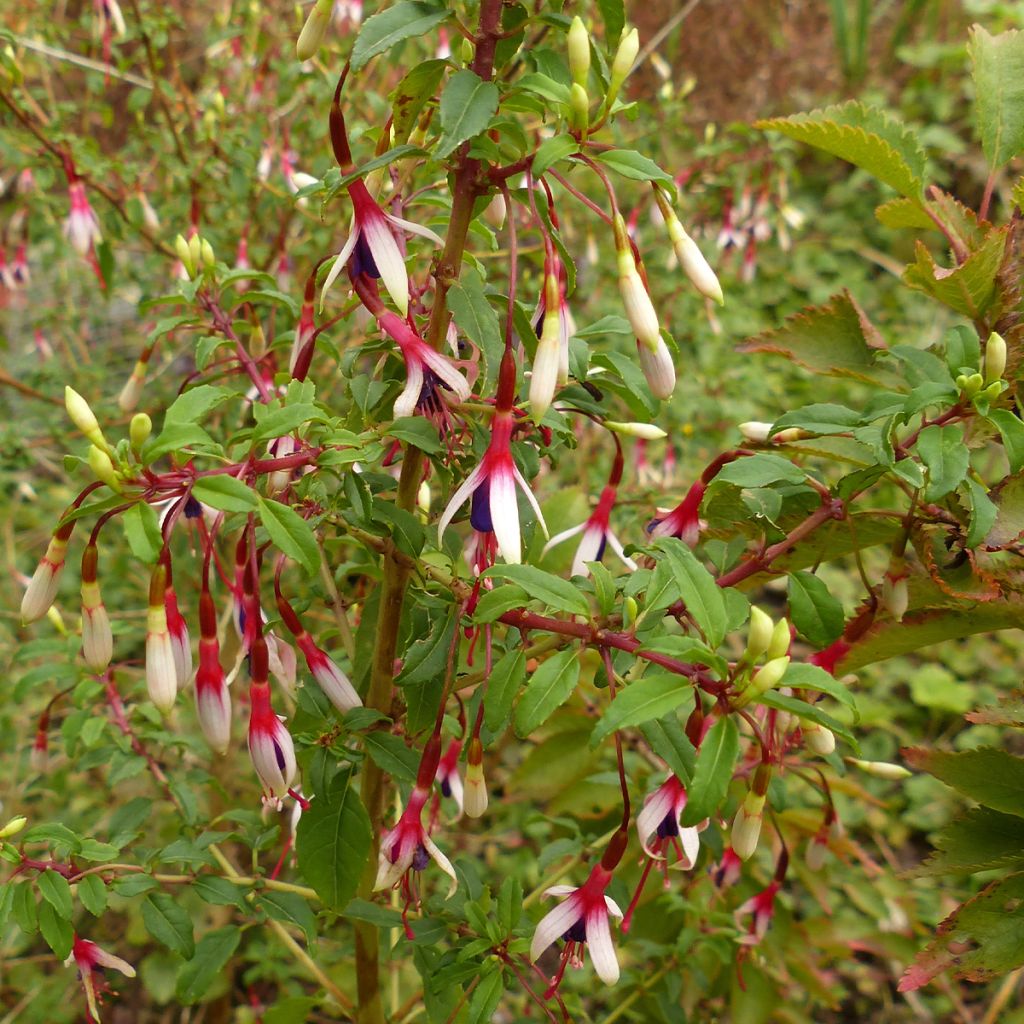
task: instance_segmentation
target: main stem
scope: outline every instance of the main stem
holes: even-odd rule
[[[447,291],[458,279],[475,201],[484,188],[479,161],[468,159],[463,146],[454,182],[452,208],[446,243],[435,268],[435,296],[425,338],[437,351],[441,348],[448,326]],[[383,574],[376,635],[366,706],[390,715],[393,697],[394,668],[402,609],[410,572],[408,564],[389,551],[383,555]],[[379,961],[379,929],[367,921],[355,922],[355,943],[359,1024],[385,1024]],[[483,81],[492,78],[496,42],[499,38],[502,0],[481,0],[473,70]],[[386,811],[382,770],[369,758],[362,769],[361,795],[372,824],[375,855]],[[413,510],[423,470],[423,452],[409,444],[405,450],[397,493],[397,505],[404,510]],[[376,872],[376,855],[370,856],[358,890],[361,898],[371,898]]]

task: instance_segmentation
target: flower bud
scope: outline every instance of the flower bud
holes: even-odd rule
[[[853,758],[846,758],[847,763],[875,777],[891,781],[898,781],[912,777],[912,772],[900,765],[888,762],[862,760]]]
[[[1005,340],[996,332],[991,332],[985,347],[983,366],[984,384],[990,385],[1002,379],[1005,370],[1007,358],[1007,348]]]
[[[812,752],[821,756],[829,756],[835,749],[836,743],[834,734],[828,729],[814,722],[801,718],[801,728],[805,745]]]
[[[193,277],[195,273],[195,266],[188,241],[179,233],[174,240],[174,248],[180,262],[186,273],[189,278]]]
[[[139,401],[145,380],[146,370],[146,362],[137,361],[130,376],[123,387],[118,399],[118,405],[124,412],[128,412],[135,408]]]
[[[790,625],[787,619],[781,619],[774,627],[766,653],[766,658],[770,661],[780,658],[788,653],[792,639]]]
[[[167,626],[173,654],[177,686],[179,690],[185,688],[191,680],[193,664],[189,635],[186,622],[180,613],[174,589],[168,571],[167,582],[164,593],[164,604]]]
[[[582,19],[575,15],[568,31],[567,40],[569,64],[573,82],[585,88],[587,83],[591,59],[590,38]]]
[[[749,684],[737,698],[734,702],[734,706],[738,708],[745,707],[764,693],[778,685],[782,679],[789,665],[791,659],[787,656],[771,659],[760,669],[755,673]]]
[[[202,255],[201,250],[201,244],[202,240],[198,233],[194,229],[187,242],[190,261],[191,275],[194,276],[200,265]]]
[[[468,748],[463,800],[463,808],[467,816],[471,818],[479,818],[486,812],[488,804],[488,793],[482,763],[482,746],[479,738],[474,736],[471,740]]]
[[[65,404],[69,417],[82,434],[96,446],[105,451],[110,449],[101,431],[97,420],[86,400],[70,386],[65,387]]]
[[[48,765],[48,734],[46,728],[41,727],[37,730],[30,756],[30,764],[33,770],[40,773],[44,773]]]
[[[623,602],[623,627],[627,629],[631,628],[636,621],[638,613],[638,605],[634,597],[628,595]]]
[[[215,254],[211,244],[206,238],[201,239],[201,259],[203,267],[211,271],[216,265]]]
[[[570,124],[573,130],[584,135],[589,127],[589,98],[585,89],[582,85],[574,83],[570,89]]]
[[[332,0],[318,0],[311,10],[301,31],[296,44],[296,56],[299,61],[306,61],[314,57],[322,44],[328,27],[333,6]]]
[[[553,310],[557,310],[557,281],[556,284],[556,306],[546,306],[550,312],[545,316],[533,363],[530,385],[531,416],[535,423],[541,420],[552,402],[557,384],[561,347],[559,318]]]
[[[288,792],[297,770],[293,741],[288,731],[271,707],[269,684],[256,676],[264,676],[266,671],[266,654],[262,637],[256,637],[252,648],[253,680],[250,686],[250,719],[248,735],[248,745],[253,765],[261,781],[266,801],[280,801]],[[261,659],[259,648],[263,648]]]
[[[637,340],[650,351],[654,351],[662,340],[658,318],[647,290],[637,270],[632,250],[621,215],[615,215],[615,233],[619,288],[626,315]]]
[[[5,839],[17,834],[23,830],[28,820],[25,816],[16,816],[0,829],[0,839]]]
[[[762,825],[765,797],[750,791],[746,796],[733,821],[730,838],[732,849],[741,860],[748,860],[756,850]]]
[[[274,458],[284,458],[294,453],[299,448],[299,443],[293,435],[285,435],[271,441],[268,445],[268,453]],[[271,471],[267,479],[267,487],[268,495],[272,497],[282,493],[290,484],[293,470],[289,469]]]
[[[805,860],[809,869],[813,871],[819,871],[824,865],[829,852],[827,831],[819,831],[808,842]]]
[[[634,63],[639,52],[639,36],[636,28],[624,29],[610,71],[606,107],[611,108],[626,78],[632,69]]]
[[[676,381],[676,376],[671,353],[660,335],[654,348],[650,350],[646,345],[637,343],[639,361],[652,396],[658,399],[669,399],[673,393]]]
[[[148,414],[144,413],[138,413],[132,417],[129,430],[129,434],[131,446],[134,451],[139,452],[145,442],[149,437],[152,431],[152,421]]]
[[[425,478],[419,486],[417,493],[417,507],[425,516],[429,517],[431,505],[431,495],[429,483]]]
[[[770,616],[755,605],[752,605],[748,633],[748,640],[745,652],[745,657],[752,662],[761,657],[767,650],[773,636],[774,624]]]
[[[747,421],[738,425],[741,434],[745,440],[753,442],[768,442],[772,424],[760,421]]]
[[[882,586],[882,600],[884,605],[896,622],[900,622],[906,613],[909,602],[908,584],[905,570],[900,566],[894,570],[892,567],[884,574]]]
[[[52,535],[45,553],[37,567],[23,597],[21,608],[21,619],[24,624],[36,621],[44,617],[50,609],[55,599],[64,565],[69,539],[74,527],[74,520],[65,526],[60,528]]]
[[[113,655],[113,638],[108,614],[103,603],[96,575],[98,552],[95,544],[89,544],[83,555],[81,578],[82,618],[82,652],[85,663],[95,674],[103,673],[108,667]]]
[[[695,288],[703,295],[720,305],[724,305],[724,297],[721,286],[715,274],[697,244],[682,226],[671,205],[660,189],[656,188],[655,194],[659,209],[663,215],[667,232],[678,262]]]
[[[981,373],[974,373],[969,375],[961,374],[956,379],[956,384],[968,398],[973,398],[981,389],[984,385],[985,381]]]
[[[161,563],[154,568],[151,579],[147,620],[146,653],[146,679],[148,692],[151,700],[161,713],[166,714],[173,708],[178,688],[174,651],[168,627],[164,599],[166,584],[166,570]]]
[[[87,459],[89,465],[98,479],[109,486],[115,492],[120,493],[123,488],[122,481],[115,468],[107,452],[96,446],[91,444]]]

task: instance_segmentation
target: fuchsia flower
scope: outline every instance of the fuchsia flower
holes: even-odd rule
[[[22,622],[26,624],[39,620],[47,614],[56,597],[64,567],[68,543],[76,521],[72,521],[60,528],[52,535],[45,553],[39,563],[24,593],[20,610]]]
[[[542,553],[546,553],[548,549],[572,537],[582,533],[582,537],[575,553],[571,570],[572,575],[586,576],[590,573],[586,563],[602,560],[606,545],[610,545],[617,556],[630,571],[637,570],[637,564],[625,554],[622,544],[611,530],[609,522],[610,513],[615,501],[617,490],[615,486],[607,485],[603,490],[596,507],[588,519],[582,523],[557,534],[548,541]]]
[[[10,271],[10,288],[15,289],[20,289],[27,286],[31,278],[31,271],[27,260],[26,245],[23,241],[18,246]]]
[[[739,939],[740,944],[752,946],[758,944],[764,937],[774,914],[775,897],[780,888],[780,881],[774,879],[766,888],[739,906],[734,913],[738,924],[745,915],[750,914],[751,918],[747,927],[747,933]]]
[[[179,609],[174,588],[171,581],[170,562],[166,559],[167,583],[164,594],[164,599],[167,627],[172,649],[178,690],[187,686],[191,679],[193,667],[193,661],[187,625]]]
[[[559,967],[544,997],[550,997],[561,982],[567,965],[571,963],[577,968],[582,966],[585,945],[589,946],[591,959],[598,975],[607,985],[615,984],[619,977],[619,967],[610,934],[609,914],[622,919],[621,909],[605,892],[613,873],[597,863],[584,885],[578,888],[560,885],[549,888],[544,896],[567,897],[538,923],[530,948],[530,958],[533,962],[560,937],[565,942]]]
[[[678,537],[692,548],[699,542],[700,533],[706,524],[699,517],[699,508],[707,486],[703,480],[698,480],[691,487],[683,501],[664,516],[654,519],[648,526],[648,531],[652,537]]]
[[[443,796],[454,799],[458,808],[458,815],[461,816],[463,809],[463,782],[459,772],[458,763],[463,744],[462,739],[453,739],[439,762],[435,777]]]
[[[720,861],[711,869],[711,875],[714,885],[718,888],[730,887],[738,881],[742,871],[742,860],[731,847],[726,847]]]
[[[403,316],[408,312],[409,284],[403,255],[396,238],[396,232],[408,232],[428,239],[438,246],[443,246],[443,241],[430,229],[384,212],[370,194],[364,182],[358,178],[347,187],[353,206],[353,215],[349,235],[342,247],[324,283],[321,295],[321,307],[331,286],[351,259],[353,275],[364,273],[370,277],[380,279]]]
[[[71,953],[65,962],[66,967],[73,962],[76,966],[86,996],[87,1006],[86,1020],[91,1024],[99,1024],[99,1006],[103,992],[110,991],[101,971],[105,969],[116,969],[129,978],[134,978],[136,974],[135,969],[124,960],[107,952],[93,942],[82,939],[75,935]]]
[[[151,577],[147,618],[147,630],[145,646],[146,658],[146,680],[149,697],[162,714],[168,714],[173,708],[178,689],[176,657],[169,629],[165,599],[165,592],[167,584],[166,566],[162,561],[154,569]]]
[[[549,242],[545,261],[545,273],[544,286],[533,323],[538,340],[531,377],[530,392],[531,411],[534,420],[539,422],[550,405],[557,385],[564,385],[569,379],[569,339],[576,328],[565,299],[566,289],[566,272]]]
[[[98,219],[88,200],[84,183],[76,178],[69,182],[70,213],[64,223],[64,234],[76,251],[82,256],[88,256],[96,243],[103,241]]]
[[[447,391],[456,403],[467,402],[471,392],[467,381],[446,356],[436,351],[417,334],[405,320],[387,309],[377,314],[379,325],[399,346],[405,361],[407,374],[406,385],[394,405],[394,418],[399,418],[412,415],[417,412],[428,416],[445,413],[442,401],[443,392]]]
[[[252,680],[250,686],[250,717],[248,733],[248,746],[253,765],[262,783],[265,802],[279,804],[289,790],[297,770],[294,747],[290,734],[272,708],[268,679],[268,658],[266,644],[262,636],[258,635],[251,641],[250,658]]]
[[[682,783],[674,774],[670,774],[664,783],[653,793],[646,798],[644,805],[636,820],[636,826],[645,854],[654,859],[665,860],[665,852],[672,848],[676,853],[678,861],[673,867],[685,871],[693,867],[699,851],[699,829],[695,827],[681,827],[679,819],[687,803],[687,793]]]
[[[215,607],[208,588],[204,586],[200,596],[200,616],[201,636],[199,644],[199,668],[196,675],[195,695],[197,714],[202,732],[211,748],[217,753],[222,755],[226,753],[230,743],[231,715],[230,699],[219,657],[219,648]]]

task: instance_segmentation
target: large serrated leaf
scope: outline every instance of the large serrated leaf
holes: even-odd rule
[[[989,808],[1024,818],[1024,760],[992,746],[957,752],[950,752],[920,748],[910,748],[903,752],[906,759],[914,768],[926,771],[964,795]]]
[[[907,267],[902,278],[908,286],[923,291],[957,312],[973,319],[981,317],[989,307],[996,293],[996,276],[1003,258],[1006,241],[1006,228],[991,230],[986,240],[959,265],[951,269],[939,266],[926,246],[918,240],[915,247],[915,262]]]
[[[981,25],[973,25],[968,49],[975,87],[976,126],[988,164],[994,169],[1002,166],[1024,149],[1024,33],[1012,30],[992,36]]]
[[[351,66],[353,71],[358,71],[371,59],[405,39],[426,34],[431,29],[449,17],[451,13],[448,9],[421,2],[400,2],[368,19],[363,25],[352,51]]]
[[[913,873],[921,875],[935,875],[974,872],[1012,864],[1024,860],[1024,818],[1006,814],[984,807],[974,807],[962,817],[945,826],[934,840],[937,850]]]
[[[811,112],[757,121],[754,127],[778,131],[795,140],[806,143],[860,167],[904,196],[916,200],[921,197],[926,176],[926,156],[916,135],[908,128],[878,109],[868,107],[856,100]]]

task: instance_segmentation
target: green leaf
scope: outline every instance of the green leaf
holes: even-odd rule
[[[934,776],[964,795],[987,807],[1024,818],[1024,760],[996,748],[984,747],[955,753],[921,748],[910,748],[904,751],[905,758],[909,764]]]
[[[219,906],[233,906],[240,910],[247,910],[247,905],[244,895],[245,891],[239,886],[222,877],[214,875],[200,875],[195,878],[192,884],[192,889],[204,902]]]
[[[579,144],[572,136],[565,134],[560,134],[545,140],[538,148],[534,156],[531,167],[534,178],[538,178],[556,163],[575,153],[579,152]]]
[[[371,17],[363,24],[352,51],[351,64],[352,71],[358,71],[370,60],[403,40],[413,37],[421,37],[450,16],[449,9],[421,2],[401,2]]]
[[[320,561],[319,548],[312,528],[309,523],[290,507],[273,500],[257,497],[257,504],[260,520],[274,544],[280,551],[301,564],[310,575],[316,575],[319,569]]]
[[[143,450],[143,460],[147,465],[168,452],[179,451],[187,447],[199,445],[214,445],[215,443],[208,433],[201,427],[194,423],[172,423],[166,423],[160,435],[148,441]]]
[[[413,642],[407,650],[401,671],[397,679],[397,684],[404,687],[422,684],[444,675],[451,649],[452,639],[456,626],[456,617],[454,605],[444,607],[431,623],[431,627],[427,635]]]
[[[494,82],[484,81],[471,70],[465,69],[458,72],[451,77],[442,92],[439,105],[441,126],[441,134],[435,153],[436,159],[443,159],[452,153],[462,143],[482,133],[488,126],[498,107],[499,95],[497,86]]]
[[[791,618],[798,632],[817,648],[827,647],[842,634],[845,622],[845,616],[842,606],[823,581],[813,574],[805,572],[794,572],[789,577],[789,599]]]
[[[722,642],[728,630],[729,619],[725,600],[722,591],[706,568],[701,564],[687,545],[677,538],[660,538],[655,545],[667,558],[686,608],[704,635],[709,646],[714,649]]]
[[[450,288],[448,294],[448,303],[458,329],[480,348],[484,357],[487,379],[495,378],[503,350],[503,338],[498,319],[485,293],[483,280],[478,271],[467,264],[464,268],[459,281]]]
[[[310,1013],[321,1000],[313,997],[303,996],[293,996],[285,998],[279,998],[272,1007],[267,1008],[261,1015],[262,1024],[302,1024],[310,1019]]]
[[[227,389],[208,385],[200,385],[179,395],[166,411],[164,423],[165,427],[171,423],[186,425],[193,424],[218,405],[235,396],[235,393]]]
[[[48,869],[37,876],[37,885],[42,896],[53,908],[60,917],[66,920],[70,920],[73,912],[73,904],[70,886],[64,877],[52,869]]]
[[[615,45],[621,37],[625,23],[624,0],[598,0],[598,5],[605,27],[605,38],[610,45]]]
[[[148,896],[142,905],[142,915],[144,924],[152,937],[187,960],[192,957],[196,950],[193,934],[191,917],[181,904],[171,894],[156,892]]]
[[[755,335],[738,345],[739,352],[767,352],[781,354],[809,370],[830,375],[877,381],[876,350],[884,348],[884,340],[848,292],[844,291],[830,298],[829,303],[821,306],[810,306],[787,318],[781,327]]]
[[[351,770],[338,772],[332,780],[327,794],[316,796],[300,819],[296,835],[296,848],[300,871],[328,908],[341,912],[354,895],[371,849],[372,833],[369,818],[360,800],[356,787],[351,785]]]
[[[107,890],[105,885],[97,875],[87,875],[76,883],[78,899],[86,910],[95,917],[101,916],[107,908]]]
[[[12,908],[12,914],[17,925],[26,936],[33,936],[38,929],[39,911],[34,892],[34,887],[27,881],[15,886]]]
[[[520,648],[507,652],[494,664],[487,681],[483,699],[484,707],[484,721],[488,730],[495,733],[503,731],[509,720],[514,700],[522,687],[526,677],[526,656]]]
[[[659,719],[673,711],[685,702],[693,700],[693,687],[685,677],[673,674],[656,674],[641,679],[620,690],[612,700],[591,734],[590,745],[594,748],[606,737],[616,730]]]
[[[198,479],[192,489],[192,495],[199,501],[215,509],[231,512],[249,512],[255,508],[257,503],[256,496],[252,489],[238,479],[225,474],[219,474]]]
[[[858,716],[854,698],[848,687],[830,673],[817,665],[801,662],[792,662],[787,669],[781,684],[795,690],[804,689],[824,693],[832,697],[852,710],[856,720]]]
[[[696,752],[676,716],[671,714],[658,721],[648,722],[641,726],[641,730],[654,751],[668,766],[681,781],[688,786],[692,778],[696,760]]]
[[[1024,150],[1024,32],[1011,30],[992,36],[980,25],[971,26],[968,48],[975,88],[975,122],[986,159],[994,171]]]
[[[479,623],[493,622],[510,610],[523,607],[529,602],[529,597],[523,589],[510,583],[490,591],[486,591],[481,598],[473,615],[474,622]]]
[[[59,960],[64,960],[69,956],[72,949],[74,934],[70,921],[60,916],[51,904],[45,903],[40,906],[38,918],[39,929],[44,939]]]
[[[717,720],[705,737],[698,751],[692,781],[688,790],[688,801],[680,820],[683,826],[695,825],[716,812],[725,797],[739,752],[739,735],[737,727],[730,715]]]
[[[922,205],[918,200],[902,198],[895,198],[879,205],[875,210],[876,219],[884,226],[892,228],[911,228],[929,230],[935,229],[935,223],[924,209],[927,204]]]
[[[755,699],[762,705],[786,712],[824,727],[843,739],[856,749],[857,745],[855,738],[848,728],[828,714],[816,703],[812,704],[780,693],[774,690],[770,690]]]
[[[590,605],[585,595],[578,588],[568,581],[533,566],[517,564],[502,564],[491,567],[483,574],[483,578],[500,579],[508,579],[523,588],[532,599],[541,601],[546,607],[556,610],[584,616],[590,616]]]
[[[966,541],[968,547],[977,547],[987,536],[995,523],[998,513],[998,508],[988,495],[984,486],[968,476],[966,481],[971,507],[971,513],[969,529]]]
[[[926,246],[918,240],[915,246],[915,262],[907,267],[901,279],[909,286],[924,292],[963,315],[978,320],[988,309],[996,295],[996,276],[1003,259],[1006,240],[1006,228],[998,228],[990,231],[985,241],[960,264],[951,269],[940,267]]]
[[[986,418],[994,425],[1001,435],[1006,455],[1009,462],[1011,473],[1018,473],[1024,466],[1024,422],[1010,410],[1006,409],[992,410]]]
[[[137,502],[126,511],[121,518],[123,528],[130,548],[135,557],[146,564],[155,564],[163,547],[163,539],[156,511],[147,502]]]
[[[756,121],[754,126],[759,129],[778,131],[790,138],[811,145],[860,167],[904,196],[916,200],[920,200],[927,174],[925,154],[917,137],[912,131],[880,110],[866,106],[857,100],[791,116]]]
[[[403,142],[407,139],[423,107],[434,95],[448,63],[446,60],[435,59],[423,62],[408,72],[391,94],[393,117],[393,130],[396,141]]]
[[[1024,532],[1024,474],[1019,473],[1002,481],[996,496],[997,513],[995,522],[986,539],[986,543],[994,547],[1002,547],[1014,543]]]
[[[962,817],[945,826],[933,841],[937,849],[914,873],[918,875],[935,875],[973,872],[1008,866],[1024,859],[1024,821],[1021,817],[1001,813],[985,807],[974,807]]]
[[[384,732],[371,732],[362,737],[365,751],[378,767],[394,779],[411,783],[415,781],[418,764],[418,758],[403,742],[400,737]]]
[[[486,1024],[491,1021],[504,993],[504,982],[503,973],[500,967],[490,966],[483,969],[481,979],[474,990],[469,1003],[466,1024]]]
[[[557,653],[542,663],[531,676],[515,709],[514,723],[516,734],[525,739],[546,721],[554,711],[568,699],[576,687],[580,672],[578,652],[572,647]]]
[[[847,433],[854,427],[861,425],[864,421],[863,414],[844,406],[827,403],[818,403],[809,405],[785,414],[776,421],[771,429],[771,434],[788,427],[796,427],[819,434]]]
[[[180,970],[177,981],[176,990],[179,1000],[188,1006],[201,1000],[213,982],[222,971],[238,947],[241,935],[240,929],[232,925],[208,933],[202,937],[196,945],[194,955]]]
[[[798,484],[806,481],[806,473],[787,459],[773,454],[758,453],[752,456],[738,459],[724,466],[715,477],[716,481],[731,483],[737,486],[749,488],[765,487],[775,483],[789,483]]]
[[[650,159],[632,150],[613,149],[593,154],[595,159],[622,176],[633,180],[662,182],[671,189],[676,188],[671,176]]]
[[[925,497],[926,501],[935,501],[957,488],[964,479],[969,466],[969,451],[966,445],[962,428],[951,424],[946,426],[932,425],[922,430],[918,439],[917,450],[928,471],[928,476]]]
[[[316,941],[316,917],[305,898],[299,894],[269,890],[260,894],[256,902],[257,907],[265,912],[271,919],[296,926],[302,931],[308,944]]]
[[[437,428],[426,418],[418,416],[411,416],[397,419],[386,429],[386,435],[408,443],[428,454],[435,454],[442,451],[442,447],[438,437]]]

